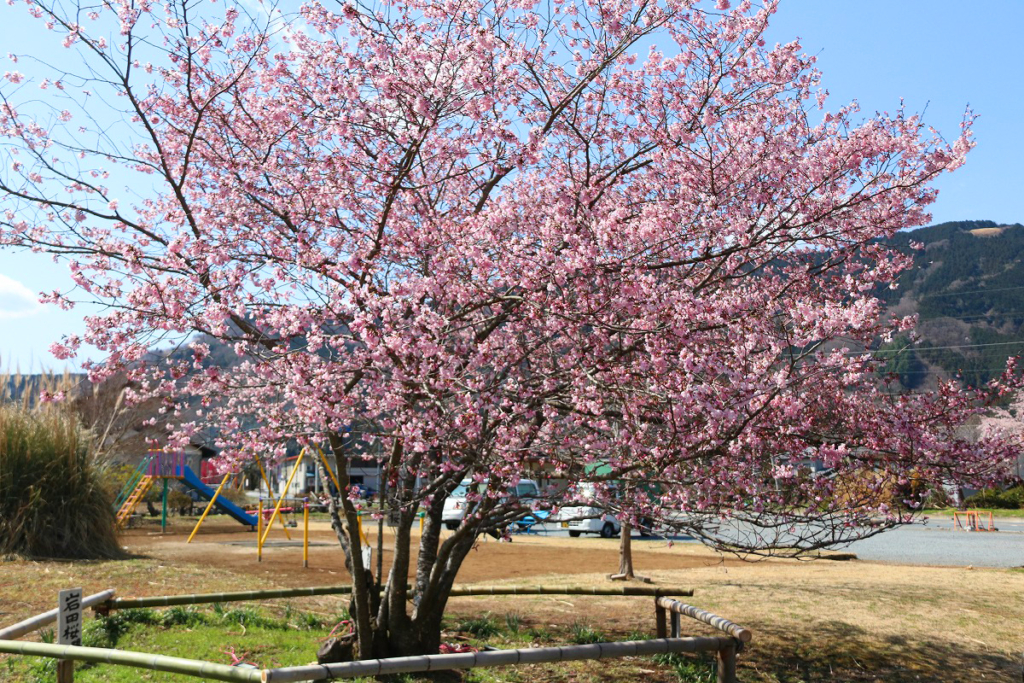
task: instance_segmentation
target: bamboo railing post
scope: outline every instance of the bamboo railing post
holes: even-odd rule
[[[736,664],[737,642],[734,638],[730,644],[718,650],[718,660],[717,683],[737,683],[736,674]]]
[[[667,637],[666,618],[666,610],[660,605],[657,596],[655,602],[656,638],[663,639]]]
[[[671,627],[670,637],[675,638],[681,637],[680,613],[673,611],[670,613]]]
[[[74,679],[74,661],[66,659],[58,659],[56,669],[56,683],[73,683]]]

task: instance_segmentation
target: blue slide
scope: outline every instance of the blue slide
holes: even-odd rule
[[[243,509],[224,497],[219,496],[214,506],[242,523],[255,528],[257,524],[257,517],[248,513]],[[212,499],[215,494],[216,490],[203,483],[199,477],[187,465],[182,468],[182,476],[181,481],[190,488],[198,492],[201,497],[208,501]]]

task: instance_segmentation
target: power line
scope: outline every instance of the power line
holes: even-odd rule
[[[966,372],[1002,372],[1006,370],[1005,366],[996,368],[972,368],[966,371],[962,369],[956,373],[940,366],[938,370],[920,370],[894,371],[885,374],[905,375],[916,374],[936,374],[943,371],[949,373],[954,374]]]
[[[1018,344],[1024,344],[1024,340],[1015,340],[1017,341],[990,343],[941,346],[925,347],[908,346],[900,349],[880,349],[872,351],[855,352],[851,352],[847,355],[856,355],[862,353],[868,353],[872,354],[883,353],[901,353],[908,350],[917,351],[964,349],[1011,345]]]
[[[924,294],[917,298],[921,299],[932,297],[957,296],[965,294],[971,294],[997,292],[1020,290],[1024,289],[1024,286],[1016,286],[1011,287],[988,289],[982,289],[966,291],[959,291],[930,294]]]
[[[981,318],[1007,318],[1011,316],[1020,317],[1024,317],[1024,311],[1016,310],[1018,311],[1003,311],[991,314],[987,313],[966,315],[964,316],[942,315],[937,315],[933,317],[923,318],[919,322],[925,322],[934,320],[951,319],[951,320],[964,321],[973,320]]]

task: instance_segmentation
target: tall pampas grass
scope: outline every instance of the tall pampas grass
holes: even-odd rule
[[[73,413],[60,404],[45,404],[38,399],[42,392],[53,393],[62,380],[51,375],[22,393],[16,401],[5,391],[0,391],[0,554],[39,558],[87,559],[113,558],[122,555],[110,493],[104,485],[102,470],[93,456],[93,438],[82,429]],[[0,386],[26,386],[20,377],[0,376]]]

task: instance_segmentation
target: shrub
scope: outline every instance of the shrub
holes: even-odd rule
[[[224,611],[221,616],[222,622],[226,624],[236,624],[246,627],[252,627],[272,629],[277,628],[288,628],[287,623],[267,617],[262,614],[256,609],[252,607],[243,607]]]
[[[1018,485],[1001,491],[996,489],[988,489],[980,492],[968,498],[966,502],[969,507],[1000,509],[1019,509],[1024,507],[1024,484]]]
[[[315,614],[304,612],[300,612],[295,618],[295,622],[298,628],[308,630],[320,630],[324,629],[326,625],[324,619]]]
[[[90,441],[71,414],[61,408],[44,406],[30,409],[27,405],[0,404],[0,555],[78,559],[114,558],[123,555],[116,533],[115,511],[101,472],[90,452]]]
[[[196,627],[207,623],[208,621],[205,614],[192,607],[174,606],[162,615],[161,624],[164,626],[172,626],[181,625],[189,627]]]
[[[131,608],[123,610],[117,610],[108,615],[92,621],[87,621],[83,631],[83,644],[87,646],[112,648],[116,647],[120,639],[134,624],[155,625],[161,623],[162,615],[154,610],[143,608]]]

